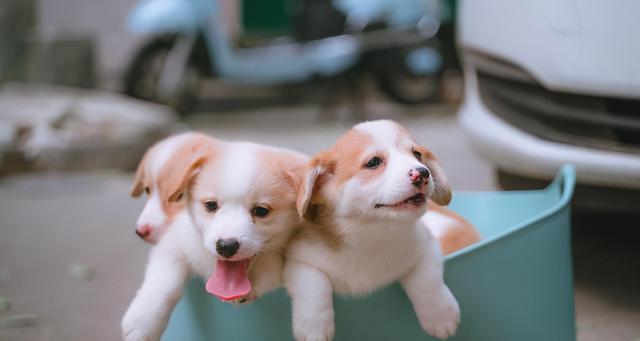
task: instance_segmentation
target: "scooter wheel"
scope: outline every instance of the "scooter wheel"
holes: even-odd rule
[[[200,79],[200,73],[194,62],[190,61],[179,83],[180,85],[171,94],[162,96],[158,90],[158,84],[163,68],[164,63],[176,40],[174,36],[162,36],[153,38],[143,45],[141,49],[136,53],[125,74],[124,85],[124,93],[133,97],[170,106],[182,117],[184,117],[193,112],[197,103],[197,96]]]
[[[431,102],[437,100],[442,79],[443,73],[443,69],[441,65],[430,72],[421,74],[415,72],[408,67],[406,60],[411,50],[405,50],[398,54],[391,63],[378,73],[377,79],[377,83],[380,89],[388,96],[395,101],[405,104],[417,104]]]

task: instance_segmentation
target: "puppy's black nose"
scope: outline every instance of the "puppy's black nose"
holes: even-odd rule
[[[430,174],[429,170],[425,167],[419,167],[416,169],[423,178],[428,178]]]
[[[234,238],[228,239],[221,239],[217,240],[216,245],[216,250],[222,257],[229,258],[236,254],[240,246],[239,242]]]
[[[430,175],[430,174],[429,170],[425,167],[418,167],[414,169],[413,169],[409,172],[409,176],[411,181],[414,186],[418,187],[422,187],[428,179]]]

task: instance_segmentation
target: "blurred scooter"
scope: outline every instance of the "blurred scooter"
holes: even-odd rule
[[[220,17],[222,13],[217,0],[142,0],[130,13],[128,24],[132,32],[150,35],[150,39],[135,56],[125,76],[125,92],[132,96],[173,106],[182,115],[194,110],[200,83],[207,78],[215,78],[229,83],[243,85],[281,85],[306,83],[316,79],[336,77],[365,62],[375,69],[381,89],[400,102],[413,103],[431,99],[437,90],[442,62],[441,54],[431,42],[439,27],[439,12],[437,0],[301,0],[298,15],[311,15],[307,6],[313,1],[321,1],[343,15],[342,30],[333,30],[335,34],[309,39],[274,40],[261,46],[237,48],[230,39]],[[421,82],[432,88],[410,92]],[[313,30],[319,27],[306,27]]]

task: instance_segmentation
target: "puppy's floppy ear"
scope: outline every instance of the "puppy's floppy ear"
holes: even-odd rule
[[[282,153],[278,154],[279,160],[278,165],[281,171],[284,173],[287,183],[293,188],[296,195],[301,185],[305,170],[307,161],[306,162],[306,157],[299,155],[295,155],[287,153]]]
[[[150,150],[145,152],[145,153],[137,168],[134,178],[133,186],[130,193],[131,197],[139,197],[142,193],[144,189],[144,179],[146,175],[146,166],[149,158]]]
[[[422,154],[422,158],[421,162],[425,164],[430,171],[434,184],[434,191],[430,199],[440,205],[446,206],[450,203],[452,195],[450,187],[442,169],[440,167],[434,154],[426,148],[422,146],[418,146],[414,148]]]
[[[318,154],[309,163],[298,192],[296,205],[300,217],[306,220],[313,220],[317,206],[319,202],[318,194],[323,184],[327,181],[328,177],[334,173],[335,167],[335,162],[330,151],[326,151]]]
[[[177,201],[181,198],[182,194],[191,184],[203,165],[212,158],[212,154],[204,151],[195,151],[197,152],[177,155],[171,159],[165,167],[158,178],[159,186],[163,193],[162,198],[168,202],[173,202]]]

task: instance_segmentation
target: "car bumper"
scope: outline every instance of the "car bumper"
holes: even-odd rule
[[[588,148],[545,140],[529,134],[509,124],[495,115],[482,101],[479,93],[476,74],[472,64],[465,63],[465,100],[460,110],[459,120],[470,138],[474,147],[487,159],[499,168],[512,173],[535,178],[548,179],[552,178],[562,164],[569,163],[574,164],[578,169],[578,182],[593,185],[611,187],[640,189],[640,155],[626,152],[620,152]]]

